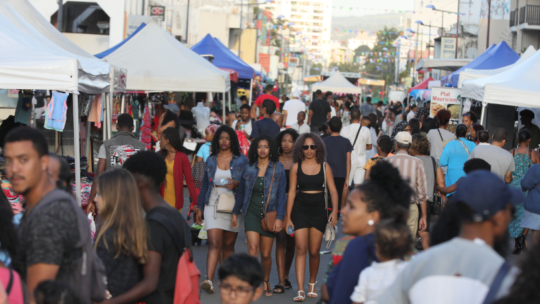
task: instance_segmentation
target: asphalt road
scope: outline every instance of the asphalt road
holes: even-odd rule
[[[291,302],[296,295],[298,288],[296,281],[296,274],[293,260],[293,265],[290,270],[289,277],[293,286],[293,290],[286,290],[284,294],[275,294],[270,297],[261,296],[257,303],[275,303],[283,301]],[[208,247],[204,240],[201,246],[194,245],[193,252],[196,264],[201,273],[201,283],[205,280],[206,272],[206,260],[208,251]],[[210,295],[201,290],[201,303],[208,304],[220,303],[219,288],[217,285],[217,269],[214,279],[214,285],[215,293]],[[317,291],[320,295],[320,289],[331,255],[329,254],[322,254],[319,270],[317,277]],[[272,252],[272,268],[270,278],[270,284],[272,288],[279,283],[277,268],[275,261],[275,242]],[[241,231],[238,236],[235,246],[235,252],[243,252],[247,253],[247,244],[245,243],[246,237],[245,233]],[[306,297],[306,303],[316,303],[319,299]],[[309,278],[308,265],[306,265],[306,295],[307,293],[307,281]],[[330,251],[325,248],[326,242],[323,240],[321,247],[321,252],[326,251]],[[182,214],[187,219],[187,208],[184,208]],[[186,188],[184,192],[186,195],[185,202],[189,202],[187,195],[189,193]],[[337,237],[340,238],[343,236],[339,231]],[[192,221],[189,222],[191,227]]]

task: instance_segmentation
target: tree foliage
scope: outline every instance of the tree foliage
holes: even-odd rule
[[[314,63],[310,68],[309,75],[320,75],[323,69],[323,65],[320,63]]]
[[[361,66],[359,63],[353,62],[331,62],[329,65],[329,70],[333,70],[336,66],[340,72],[359,73],[360,73]]]

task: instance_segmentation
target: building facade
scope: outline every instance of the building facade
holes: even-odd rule
[[[529,46],[531,45],[537,49],[540,49],[540,0],[511,0],[509,24],[511,33],[511,46],[514,51],[520,54]]]

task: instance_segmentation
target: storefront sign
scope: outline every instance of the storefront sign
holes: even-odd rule
[[[165,11],[165,6],[151,6],[150,9],[150,16],[151,16],[157,21],[164,21]]]
[[[461,100],[461,89],[438,87],[440,88],[432,88],[431,95],[431,110],[430,116],[434,118],[439,110],[445,109],[449,110],[451,114],[450,123],[448,130],[451,132],[455,132],[455,127],[459,124],[461,117],[461,109],[462,105]]]
[[[455,57],[456,44],[456,40],[455,38],[447,37],[443,37],[441,40],[441,53],[440,57],[443,59],[454,59]]]

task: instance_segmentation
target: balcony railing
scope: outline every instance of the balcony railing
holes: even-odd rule
[[[512,27],[517,25],[517,22],[516,22],[518,14],[518,9],[515,10],[510,12],[510,21],[509,26]]]
[[[529,25],[540,25],[540,6],[531,5],[527,5],[522,7],[519,9],[519,24],[523,24],[526,23]]]

